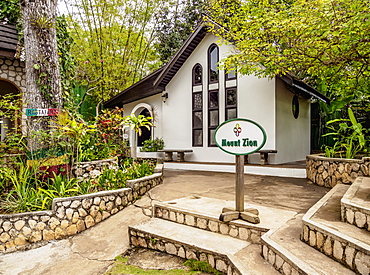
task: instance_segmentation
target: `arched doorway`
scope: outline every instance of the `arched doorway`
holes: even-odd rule
[[[143,146],[144,141],[149,140],[151,139],[152,135],[152,128],[148,129],[147,127],[141,127],[141,135],[138,135],[137,138],[137,146]],[[146,108],[144,108],[140,113],[139,115],[142,115],[146,117],[151,117],[151,115],[148,109]]]
[[[0,115],[0,141],[4,141],[5,137],[9,134],[10,131],[15,130],[20,130],[20,121],[16,118],[16,114],[17,110],[9,110],[4,106],[0,106],[1,110]],[[4,79],[0,79],[0,99],[6,99],[10,105],[11,103],[15,107],[16,103],[14,101],[18,99],[17,95],[21,95],[19,89],[12,83]],[[5,98],[9,95],[13,95],[16,97],[9,98]]]

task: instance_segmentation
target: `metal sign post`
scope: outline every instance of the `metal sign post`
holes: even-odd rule
[[[253,121],[246,119],[233,119],[224,122],[217,128],[214,135],[216,143],[219,148],[227,153],[236,155],[235,162],[236,160],[236,173],[235,204],[235,208],[225,208],[223,209],[219,219],[222,221],[227,222],[232,220],[241,219],[254,223],[259,223],[260,221],[258,216],[259,214],[258,210],[254,208],[244,208],[244,155],[247,155],[257,151],[263,147],[266,141],[266,135],[262,127]]]

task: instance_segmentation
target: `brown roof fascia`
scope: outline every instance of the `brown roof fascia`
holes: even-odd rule
[[[329,98],[322,94],[314,88],[304,82],[289,74],[285,74],[287,75],[282,75],[277,77],[279,78],[296,91],[310,97],[312,96],[328,104],[330,103],[330,99]]]
[[[166,81],[167,83],[162,83],[163,79],[167,79],[171,80],[172,78],[177,72],[185,62],[189,56],[190,56],[194,49],[190,50],[189,51],[189,47],[194,40],[199,36],[200,40],[197,45],[201,42],[204,37],[206,32],[206,25],[202,22],[197,25],[197,26],[191,35],[188,37],[180,48],[167,64],[165,65],[163,70],[154,82],[154,87],[160,87],[164,88],[166,85],[169,81]],[[170,75],[168,79],[168,74]]]
[[[103,106],[107,108],[110,108],[138,100],[148,96],[150,96],[161,92],[163,90],[154,88],[153,83],[157,76],[162,70],[163,66],[139,81],[130,86],[104,103]],[[150,89],[144,92],[143,86],[147,86],[145,88]],[[130,96],[130,100],[126,98]]]

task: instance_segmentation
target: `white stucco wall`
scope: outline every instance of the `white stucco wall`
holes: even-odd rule
[[[192,149],[194,153],[186,154],[186,160],[198,162],[227,163],[235,163],[235,156],[222,151],[217,147],[208,147],[208,89],[219,89],[219,122],[222,123],[225,119],[225,86],[224,71],[219,71],[219,84],[211,84],[208,88],[208,77],[207,52],[210,45],[218,42],[218,38],[208,33],[203,40],[169,83],[166,88],[168,95],[167,101],[163,103],[160,94],[125,105],[125,115],[129,115],[138,105],[144,103],[152,106],[155,120],[154,137],[164,138],[165,148],[180,149]],[[260,79],[254,76],[238,76],[236,81],[238,96],[238,117],[250,119],[261,125],[267,134],[267,141],[263,149],[278,149],[278,154],[270,154],[269,159],[272,164],[304,159],[309,152],[310,129],[309,102],[301,99],[300,114],[299,119],[294,119],[291,109],[291,103],[293,94],[289,92],[281,81],[276,79]],[[203,86],[197,88],[203,90],[203,147],[192,147],[192,69],[197,62],[203,66]],[[232,46],[219,45],[220,60],[232,52]],[[259,154],[250,155],[250,163],[259,163]]]
[[[282,163],[303,160],[310,154],[310,101],[302,97],[299,100],[299,115],[297,119],[294,118],[292,111],[292,100],[294,95],[286,89],[284,84],[281,80],[277,80],[276,107],[277,112],[276,113],[276,126],[277,130],[276,141],[278,153],[275,157],[274,161],[277,163]]]

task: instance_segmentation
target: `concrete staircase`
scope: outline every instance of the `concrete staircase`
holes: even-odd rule
[[[161,251],[184,258],[204,261],[209,263],[218,270],[226,274],[263,274],[270,275],[282,273],[287,275],[302,274],[340,275],[345,274],[370,274],[370,244],[368,194],[370,194],[370,178],[359,178],[352,186],[344,185],[337,185],[331,190],[304,215],[299,215],[295,212],[269,208],[257,205],[245,205],[245,207],[255,207],[260,211],[261,224],[255,225],[241,220],[233,221],[227,223],[219,221],[218,217],[223,207],[233,207],[234,202],[194,196],[163,203],[155,204],[153,212],[154,217],[147,223],[129,227],[130,240],[132,245]]]

